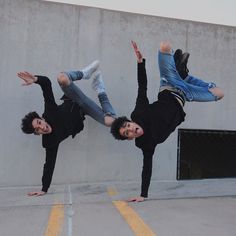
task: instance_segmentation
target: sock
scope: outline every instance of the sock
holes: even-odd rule
[[[83,69],[81,70],[83,74],[82,80],[83,79],[90,79],[90,78],[94,72],[98,69],[99,65],[99,60],[98,62],[97,60],[93,62]]]
[[[105,91],[105,87],[104,83],[102,79],[101,71],[97,71],[94,75],[93,82],[92,81],[92,86],[93,90],[95,90],[98,94],[106,92]]]

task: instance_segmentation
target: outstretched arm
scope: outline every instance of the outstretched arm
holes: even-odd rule
[[[42,189],[38,191],[33,191],[28,193],[27,195],[30,196],[41,196],[46,194],[49,188],[51,183],[54,170],[57,156],[58,146],[58,145],[52,148],[47,148],[46,151],[46,158],[43,170],[42,183]]]
[[[132,45],[136,55],[138,64],[137,68],[138,90],[138,95],[136,99],[136,104],[135,108],[133,112],[133,115],[137,115],[140,113],[144,112],[148,105],[149,105],[149,101],[147,97],[147,78],[145,64],[145,59],[143,58],[141,53],[136,43],[137,42],[131,41],[132,43]]]
[[[145,200],[148,196],[148,191],[150,184],[152,172],[152,162],[153,158],[154,150],[146,151],[143,150],[143,164],[142,175],[141,192],[140,196],[136,197],[134,197],[127,200],[130,202],[141,202]]]
[[[51,148],[46,148],[46,158],[43,170],[42,183],[42,190],[43,192],[47,192],[51,184],[53,174],[55,166],[57,156],[58,148],[59,145],[56,146]]]
[[[44,76],[34,75],[28,72],[24,71],[25,72],[21,72],[17,73],[17,76],[21,79],[23,80],[23,86],[27,86],[32,84],[34,83],[39,84],[43,92],[43,94],[45,105],[45,110],[50,109],[57,107],[54,97],[52,89],[51,82],[48,77]]]

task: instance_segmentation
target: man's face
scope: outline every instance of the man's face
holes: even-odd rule
[[[48,134],[52,132],[52,128],[51,127],[44,119],[36,118],[34,120],[33,118],[32,125],[35,131],[35,134],[39,134],[37,135],[44,134]]]
[[[119,131],[122,136],[126,137],[130,140],[134,138],[136,138],[141,136],[145,133],[144,132],[141,126],[140,127],[137,123],[133,122],[128,122],[128,121],[124,123],[122,127],[121,127]]]

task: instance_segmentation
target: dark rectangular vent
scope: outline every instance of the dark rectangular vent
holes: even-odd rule
[[[177,180],[196,179],[219,178],[229,178],[236,177],[236,131],[214,130],[188,129],[178,129],[178,148],[177,161],[178,159],[177,168]]]

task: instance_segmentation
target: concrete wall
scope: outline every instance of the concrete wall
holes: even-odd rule
[[[130,44],[131,39],[136,40],[147,60],[148,86],[148,94],[151,102],[156,99],[159,81],[159,72],[157,68],[156,53],[160,40],[170,40],[175,48],[179,47],[191,53],[189,64],[191,73],[208,80],[212,80],[222,87],[226,95],[222,101],[209,103],[188,103],[185,108],[187,119],[179,128],[198,128],[235,130],[236,105],[235,101],[236,91],[235,69],[236,61],[236,28],[156,17],[111,11],[86,7],[30,0],[0,0],[0,53],[1,57],[0,70],[0,112],[1,116],[0,129],[0,186],[40,185],[44,158],[44,150],[41,146],[41,138],[33,135],[26,135],[21,132],[20,127],[21,118],[29,111],[36,110],[43,113],[43,101],[40,88],[36,85],[29,87],[22,87],[20,80],[15,76],[18,71],[27,70],[35,74],[45,74],[51,78],[56,99],[58,103],[62,93],[56,81],[56,76],[58,72],[71,69],[80,69],[95,59],[99,59],[105,82],[110,99],[119,114],[125,114],[129,116],[134,106],[137,92],[136,71],[136,60]],[[85,122],[85,128],[73,141],[70,137],[62,143],[59,150],[53,183],[62,183],[139,180],[142,166],[142,152],[135,147],[133,142],[117,142],[110,136],[109,129],[103,127],[88,117]],[[177,130],[165,143],[157,147],[154,159],[153,179],[174,181],[176,177],[177,147]],[[78,84],[95,100],[96,96],[90,87],[90,81],[82,81]]]

